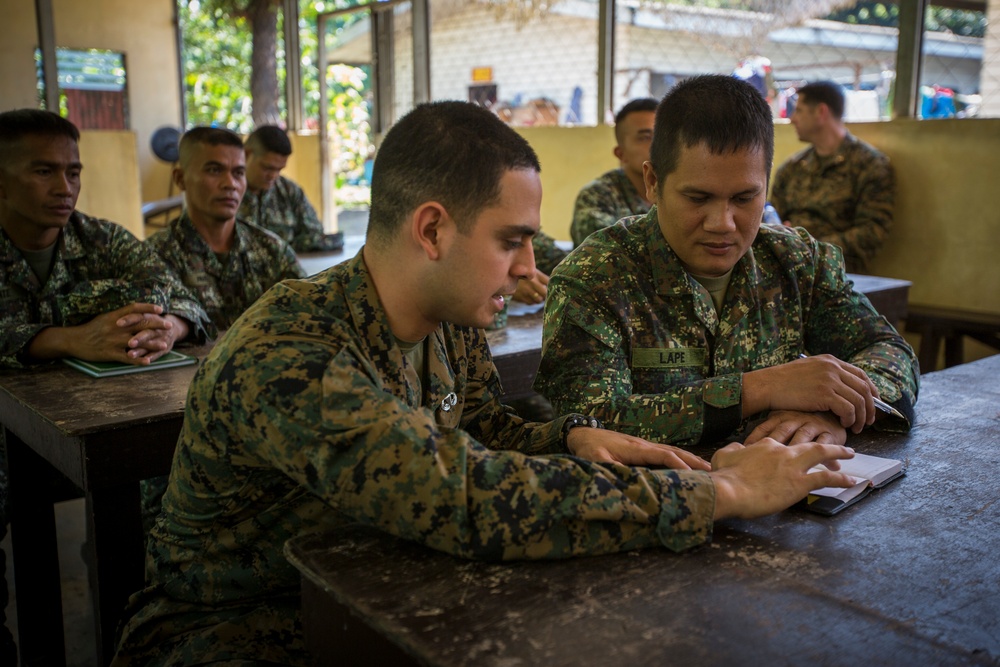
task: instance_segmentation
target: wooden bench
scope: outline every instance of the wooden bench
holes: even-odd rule
[[[925,373],[936,370],[938,353],[942,339],[945,344],[945,368],[964,363],[963,338],[967,336],[1000,351],[1000,313],[986,313],[957,309],[914,305],[910,304],[906,319],[906,332],[919,334],[921,338],[918,355],[921,371]]]

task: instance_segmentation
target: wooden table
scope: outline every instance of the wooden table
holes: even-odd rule
[[[285,552],[302,574],[306,639],[319,664],[416,664],[442,666],[559,665],[1000,665],[1000,488],[1000,388],[1000,355],[924,376],[914,429],[906,436],[863,434],[849,440],[858,450],[905,460],[907,475],[834,517],[825,517],[794,509],[761,520],[719,522],[711,544],[679,555],[657,549],[615,555],[546,562],[488,563],[461,560],[360,526],[295,538]]]
[[[53,502],[64,499],[67,486],[83,492],[86,498],[87,536],[85,551],[90,579],[99,665],[108,663],[113,652],[114,631],[128,596],[139,589],[143,583],[144,541],[140,518],[138,480],[168,474],[183,415],[187,389],[197,367],[192,366],[100,379],[91,378],[60,363],[25,371],[0,371],[0,416],[6,436],[9,461],[12,559],[14,566],[21,664],[65,664],[60,585]],[[202,357],[208,347],[182,350]]]
[[[847,274],[848,279],[853,282],[855,291],[866,295],[874,308],[888,320],[894,327],[898,328],[900,320],[905,318],[907,313],[909,289],[912,283],[906,280],[857,274]]]

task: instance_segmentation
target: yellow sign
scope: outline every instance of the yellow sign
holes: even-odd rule
[[[489,82],[493,80],[492,67],[474,67],[472,70],[472,82]]]

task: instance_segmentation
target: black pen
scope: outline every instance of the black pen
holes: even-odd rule
[[[905,416],[896,408],[877,397],[873,397],[874,404],[881,411],[904,420],[906,420]],[[798,357],[803,359],[808,358],[808,354],[800,353]]]

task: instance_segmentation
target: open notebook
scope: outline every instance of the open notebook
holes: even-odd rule
[[[851,475],[857,482],[853,487],[845,488],[828,487],[812,491],[803,502],[805,508],[811,511],[827,515],[835,514],[855,503],[868,494],[874,488],[880,488],[904,474],[902,461],[857,453],[852,459],[840,461],[841,472]],[[818,467],[813,470],[822,469]]]
[[[171,350],[148,365],[135,365],[117,362],[96,362],[86,361],[75,358],[64,358],[62,362],[76,369],[93,377],[106,377],[150,371],[194,364],[199,361],[196,357]]]

